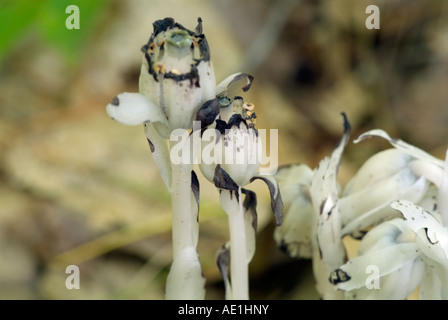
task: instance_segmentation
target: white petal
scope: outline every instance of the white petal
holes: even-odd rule
[[[376,279],[368,279],[368,282],[371,287],[364,287],[350,291],[346,294],[350,299],[363,300],[404,300],[417,288],[422,278],[424,270],[424,263],[420,260],[415,260],[407,263],[397,270],[380,278],[378,289],[374,287]],[[366,273],[369,276],[373,277],[375,275]]]
[[[442,223],[442,220],[440,214],[438,210],[438,200],[437,202],[438,189],[435,185],[431,184],[430,184],[424,196],[418,203],[418,205],[428,212],[440,223]],[[411,201],[414,202],[415,204],[415,201]]]
[[[422,160],[413,160],[409,162],[408,166],[416,176],[423,176],[425,177],[439,188],[441,186],[442,182],[443,173],[443,169],[438,166],[433,164],[433,163]]]
[[[345,196],[351,194],[379,181],[384,180],[407,166],[408,162],[411,160],[411,156],[397,149],[393,148],[376,153],[367,160],[356,173],[354,177],[346,184],[343,194]]]
[[[394,139],[389,136],[384,130],[379,129],[375,129],[364,133],[357,138],[353,143],[358,143],[363,140],[374,137],[380,137],[386,140],[396,148],[416,158],[421,160],[428,161],[440,167],[444,167],[444,162],[434,157],[426,152],[422,150],[399,139]]]
[[[369,266],[374,266],[378,268],[380,278],[381,276],[387,275],[401,268],[407,263],[416,259],[420,255],[417,245],[414,243],[405,243],[387,247],[361,256],[353,258],[336,270],[333,278],[334,282],[338,289],[345,290],[351,290],[363,287],[371,274],[365,272]]]
[[[424,254],[430,258],[443,264],[448,266],[448,228],[443,227],[438,221],[422,208],[409,201],[403,200],[398,200],[391,204],[392,208],[400,211],[403,215],[406,222],[416,234],[420,240],[418,243],[420,248]]]
[[[201,101],[204,102],[215,98],[215,91],[216,83],[213,65],[211,61],[201,61],[198,66],[199,79],[200,83],[201,91],[202,95],[201,97]]]
[[[389,178],[378,182],[360,191],[340,199],[340,206],[343,229],[342,234],[349,234],[355,231],[369,226],[391,217],[396,216],[396,213],[390,207],[391,202],[398,199],[407,199],[414,202],[418,202],[422,199],[428,188],[428,183],[424,177],[417,179],[407,167]]]
[[[121,123],[128,125],[138,125],[147,122],[152,122],[154,123],[159,122],[167,127],[167,120],[164,114],[159,107],[158,107],[146,97],[138,93],[126,93],[119,94],[111,103],[107,105],[106,110],[109,116],[113,119]]]
[[[393,246],[401,242],[413,242],[414,236],[412,231],[402,218],[396,218],[389,221],[384,222],[373,228],[366,234],[362,240],[358,249],[358,254],[363,256],[371,252],[377,251],[388,247]],[[408,239],[405,239],[405,235],[408,235]],[[408,232],[412,233],[410,236]]]
[[[346,255],[345,250],[342,244],[340,211],[338,203],[339,185],[337,181],[337,174],[344,149],[348,141],[350,133],[350,126],[344,113],[344,133],[336,148],[329,157],[324,158],[319,164],[311,181],[310,191],[315,219],[314,218],[313,237],[313,270],[317,283],[317,289],[324,299],[336,299],[341,296],[341,292],[336,292],[328,280],[330,273],[342,265]]]
[[[274,232],[274,238],[278,246],[287,251],[291,257],[300,258],[311,258],[311,241],[312,233],[311,233],[314,217],[309,191],[309,185],[312,178],[313,172],[307,165],[293,165],[279,168],[275,176],[278,181],[284,205],[284,220],[281,226],[277,226]]]
[[[175,129],[179,128],[184,129],[191,129],[193,126],[193,122],[196,117],[196,114],[202,104],[202,97],[201,88],[196,86],[197,79],[193,80],[188,80],[178,81],[171,79],[164,79],[162,82],[162,91],[163,99],[161,104],[162,108],[166,110],[167,117],[169,121],[171,128]]]
[[[161,92],[161,87],[159,82],[155,81],[154,76],[149,73],[149,69],[148,62],[145,57],[143,57],[140,74],[139,81],[139,92],[146,97],[152,101],[158,106],[160,107],[162,111],[166,114],[166,110],[162,107],[161,102],[162,97]]]
[[[238,185],[242,187],[249,183],[250,180],[258,170],[260,163],[261,141],[253,129],[240,129],[234,126],[223,135],[220,142],[224,144],[223,152],[224,156],[222,167],[232,178]]]
[[[223,94],[229,97],[233,97],[234,96],[239,95],[239,90],[247,91],[250,87],[253,80],[252,76],[245,73],[236,73],[229,76],[217,85],[215,91],[216,97]]]
[[[437,263],[433,263],[427,265],[424,272],[423,278],[420,285],[420,300],[444,300],[448,299],[448,268],[441,265]]]

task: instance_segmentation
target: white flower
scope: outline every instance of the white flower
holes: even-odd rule
[[[392,207],[402,213],[404,219],[397,218],[383,223],[371,229],[361,241],[358,256],[350,260],[332,273],[330,280],[339,289],[345,291],[346,297],[350,299],[405,299],[419,286],[420,299],[448,299],[448,228],[442,226],[432,214],[406,200],[397,200],[392,203]],[[369,266],[374,266],[378,272],[376,280],[367,271]],[[378,281],[377,286],[372,286],[372,281]]]
[[[357,238],[359,231],[392,217],[397,217],[398,213],[389,206],[391,202],[398,199],[407,199],[414,202],[420,201],[424,196],[428,189],[429,182],[423,177],[418,176],[412,171],[409,165],[414,158],[410,155],[398,149],[387,149],[376,154],[369,158],[361,167],[352,179],[348,182],[343,191],[340,201],[341,215],[343,228],[341,233],[351,235]]]
[[[378,154],[369,159],[347,186],[345,197],[340,199],[341,207],[348,223],[345,228],[346,232],[356,231],[360,228],[380,223],[367,232],[361,243],[358,256],[347,262],[333,272],[329,280],[339,289],[345,291],[346,297],[353,299],[406,299],[419,285],[420,299],[448,299],[448,185],[448,152],[446,159],[442,161],[415,147],[399,139],[392,139],[383,130],[372,130],[360,136],[356,142],[372,137],[381,137],[390,142],[395,148]],[[379,285],[375,288],[370,286],[366,272],[367,266],[375,266],[379,272]],[[390,219],[401,215],[403,218]]]
[[[158,124],[158,131],[166,140],[173,129],[191,129],[193,122],[199,109],[203,103],[215,97],[215,79],[208,46],[205,36],[201,33],[197,33],[189,30],[177,23],[171,18],[154,21],[154,31],[147,44],[143,46],[142,50],[144,54],[139,81],[139,94],[129,92],[127,96],[119,95],[107,107],[107,111],[110,116],[119,122],[130,125],[142,124],[146,122],[161,123],[163,127]],[[138,96],[135,100],[129,100],[129,95]],[[165,116],[162,120],[160,114]]]
[[[249,299],[248,265],[255,253],[256,231],[257,227],[256,194],[252,191],[242,188],[256,179],[261,179],[267,184],[271,198],[271,206],[277,221],[277,225],[281,225],[283,216],[283,204],[277,182],[273,176],[263,175],[256,175],[259,169],[262,146],[258,132],[255,128],[255,115],[252,104],[245,103],[240,96],[229,97],[232,85],[240,80],[246,80],[243,90],[247,91],[253,78],[245,75],[240,75],[226,83],[223,92],[219,94],[217,99],[220,109],[219,117],[204,130],[200,132],[202,139],[200,168],[206,178],[213,183],[219,189],[221,206],[228,215],[229,224],[230,242],[226,244],[218,251],[216,260],[225,284],[227,299]],[[229,267],[232,281],[229,280]],[[198,130],[192,134],[199,134]]]
[[[218,95],[220,110],[219,118],[202,133],[202,160],[199,166],[204,176],[218,188],[222,190],[237,191],[258,178],[267,183],[271,198],[271,206],[277,220],[278,225],[282,225],[283,215],[283,204],[276,179],[271,175],[259,175],[259,170],[262,147],[261,141],[255,126],[255,115],[252,104],[245,103],[239,95],[229,99],[227,95],[233,84],[242,80],[246,84],[243,88],[244,92],[248,90],[253,79],[250,75],[242,74],[237,74],[225,80],[219,86],[219,91],[226,90]],[[243,192],[248,191],[243,188]]]
[[[234,114],[227,123],[221,120],[216,120],[216,125],[215,129],[210,128],[214,143],[213,148],[213,162],[209,163],[202,161],[200,167],[204,175],[209,181],[213,181],[217,165],[228,174],[237,185],[242,187],[248,184],[259,168],[260,162],[261,143],[257,132],[254,128],[250,127],[244,119],[238,114]]]
[[[405,199],[417,204],[428,199],[428,193],[434,187],[438,189],[437,202],[443,219],[448,219],[448,182],[442,183],[442,177],[448,176],[446,166],[444,162],[413,146],[401,140],[390,138],[388,134],[381,130],[372,130],[361,135],[355,142],[356,143],[371,137],[381,137],[390,142],[395,147],[378,153],[368,159],[346,186],[340,201],[340,205],[342,216],[343,234],[355,234],[362,229],[371,226],[388,219],[397,216],[397,212],[391,209],[390,205],[394,200]],[[444,181],[448,181],[446,177]]]
[[[301,258],[310,259],[312,254],[312,228],[314,216],[310,192],[310,186],[314,171],[304,164],[300,164],[281,167],[277,171],[276,176],[284,201],[284,211],[285,215],[283,224],[275,229],[274,234],[274,238],[278,246],[290,256],[294,258]]]

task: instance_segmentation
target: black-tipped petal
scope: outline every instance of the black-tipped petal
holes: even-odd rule
[[[148,137],[147,140],[147,141],[149,145],[151,152],[152,153],[154,153],[155,150],[155,146],[154,145]]]
[[[199,200],[200,188],[199,181],[196,174],[194,170],[192,170],[191,173],[191,188],[197,204],[199,208]]]
[[[237,191],[239,187],[238,185],[222,167],[218,164],[215,169],[215,174],[213,180],[214,183],[217,188],[233,191]]]
[[[276,223],[279,227],[282,224],[283,220],[283,202],[281,196],[280,190],[278,184],[276,180],[273,176],[269,176],[267,175],[265,176],[256,176],[252,178],[250,182],[251,182],[257,179],[260,179],[266,183],[268,187],[270,193],[271,199],[271,207],[274,213],[276,219]]]
[[[241,190],[244,195],[245,193],[245,198],[243,203],[243,207],[244,207],[246,213],[251,215],[251,219],[252,223],[251,224],[255,232],[256,232],[257,228],[257,214],[256,210],[257,204],[257,197],[255,192],[242,188]]]
[[[247,261],[251,261],[255,253],[256,249],[257,220],[258,220],[256,209],[257,203],[257,198],[255,192],[242,188],[241,192],[246,195],[243,203],[244,213],[244,219],[246,238],[246,247]]]
[[[351,278],[346,272],[341,269],[337,269],[330,274],[329,278],[329,282],[335,285],[339,283],[346,282],[350,280]]]
[[[200,108],[197,113],[196,120],[201,122],[201,129],[202,129],[208,126],[214,122],[220,111],[220,105],[219,100],[215,98],[216,99],[209,100],[204,103]]]
[[[238,95],[238,90],[243,90],[243,92],[247,92],[250,88],[254,79],[254,76],[244,73],[237,73],[228,77],[217,85],[215,92],[217,96],[224,95],[231,97]]]
[[[198,17],[198,24],[196,28],[195,29],[196,34],[201,35],[199,34],[203,34],[202,19],[201,17]]]

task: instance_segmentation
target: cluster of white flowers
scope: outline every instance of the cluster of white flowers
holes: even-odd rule
[[[275,230],[275,239],[280,247],[296,258],[311,258],[318,292],[325,299],[405,299],[418,288],[420,299],[448,299],[448,160],[442,161],[399,139],[393,139],[383,130],[372,130],[361,135],[355,143],[374,137],[384,138],[394,147],[378,153],[369,158],[343,189],[337,181],[336,177],[343,150],[349,135],[348,122],[345,118],[345,132],[342,140],[329,158],[324,158],[314,171],[305,165],[294,165],[281,168],[277,175],[285,205],[285,219],[283,225]],[[347,235],[361,240],[357,256],[348,260],[342,240]],[[372,278],[371,270],[376,271]]]
[[[139,93],[121,93],[105,109],[112,119],[127,125],[143,125],[150,148],[165,184],[172,196],[173,233],[173,262],[167,279],[166,294],[167,299],[205,299],[204,282],[199,257],[196,249],[198,238],[199,183],[193,167],[195,157],[201,157],[202,153],[194,154],[194,137],[200,137],[209,129],[208,139],[212,139],[213,150],[220,151],[220,155],[214,154],[215,161],[200,161],[200,169],[204,176],[218,188],[222,207],[229,217],[230,241],[218,250],[217,261],[226,285],[226,298],[231,299],[249,299],[248,276],[248,265],[255,251],[256,219],[256,197],[255,192],[242,188],[256,179],[262,179],[268,186],[272,199],[272,207],[278,224],[281,224],[283,206],[277,183],[273,177],[258,175],[260,163],[260,141],[255,125],[254,105],[246,102],[241,96],[232,94],[236,88],[245,92],[251,87],[253,77],[244,73],[235,73],[216,85],[208,44],[202,30],[201,18],[195,31],[188,30],[170,18],[154,21],[154,31],[146,45],[142,49],[144,54],[139,82]],[[171,157],[174,150],[186,154],[177,157],[188,161],[174,161]],[[231,282],[228,273],[229,255]],[[200,124],[198,129],[195,122]]]

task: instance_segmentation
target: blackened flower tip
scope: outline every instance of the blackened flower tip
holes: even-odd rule
[[[154,37],[161,33],[162,32],[164,32],[171,28],[173,28],[176,24],[174,19],[170,17],[168,17],[163,19],[157,20],[153,23],[153,32],[152,37]]]
[[[348,122],[348,118],[345,112],[341,112],[341,116],[343,117],[344,125],[344,132],[350,132],[351,130],[351,126],[349,120]]]
[[[119,99],[116,95],[111,102],[111,105],[115,106],[119,106]]]
[[[200,18],[199,16],[197,20],[198,24],[195,30],[198,35],[204,34],[203,33],[202,20],[201,16]]]

